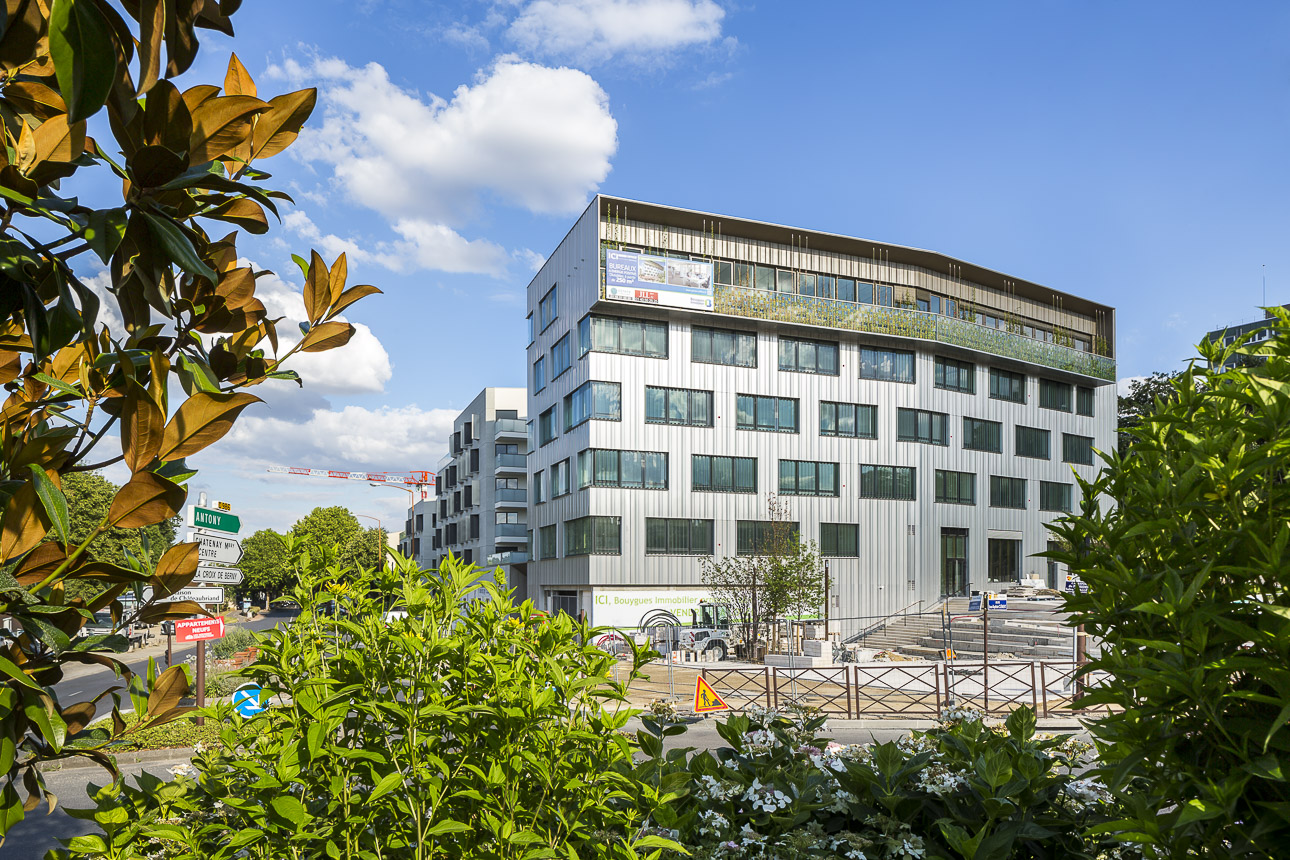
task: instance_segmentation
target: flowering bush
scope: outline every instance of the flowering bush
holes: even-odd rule
[[[755,708],[717,727],[730,748],[644,763],[639,772],[645,776],[655,767],[658,781],[679,796],[652,814],[660,833],[685,844],[697,860],[793,860],[818,857],[842,857],[857,860],[921,860],[925,858],[1093,858],[1115,856],[1111,837],[1088,837],[1089,828],[1114,820],[1110,797],[1098,783],[1077,777],[1091,747],[1071,738],[1036,735],[1034,713],[1019,709],[1001,726],[989,727],[979,713],[965,708],[945,712],[941,727],[882,745],[841,745],[823,740],[824,719]]]

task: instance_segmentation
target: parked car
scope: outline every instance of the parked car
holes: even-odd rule
[[[101,611],[94,614],[94,618],[84,623],[77,638],[98,635],[109,635],[116,633],[125,637],[129,642],[129,648],[132,649],[143,646],[146,636],[144,628],[133,625],[126,625],[118,629],[109,611]]]

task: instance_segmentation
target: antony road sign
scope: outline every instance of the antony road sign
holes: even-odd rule
[[[206,564],[199,564],[194,579],[194,583],[207,583],[223,585],[237,585],[243,581],[243,575],[240,569],[233,567],[224,567]]]
[[[234,534],[239,533],[241,525],[240,518],[232,513],[196,505],[188,505],[188,512],[187,523],[188,527],[214,530]]]
[[[242,558],[242,551],[241,544],[236,539],[204,534],[197,534],[196,538],[199,543],[199,561],[208,563],[235,564]]]
[[[181,589],[173,594],[159,599],[166,602],[183,601],[191,601],[202,604],[224,604],[224,589],[218,586],[214,587],[190,587]],[[148,601],[153,599],[153,588],[149,586],[143,589],[143,600]]]
[[[183,642],[218,639],[223,638],[224,634],[224,622],[222,618],[207,618],[179,620],[175,622],[176,641]]]

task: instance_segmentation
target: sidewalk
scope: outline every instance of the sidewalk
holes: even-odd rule
[[[154,625],[154,629],[157,633],[148,645],[128,652],[112,655],[123,662],[131,663],[156,657],[161,669],[165,668],[165,657],[167,649],[167,637],[160,634],[160,625]],[[104,673],[104,667],[98,665],[81,664],[68,664],[64,670],[62,681],[70,681],[84,676]],[[263,614],[254,619],[247,619],[236,613],[234,617],[225,617],[226,628],[234,628],[239,625],[265,618]],[[173,644],[175,654],[186,653],[195,649],[195,643],[177,643]],[[181,662],[183,658],[178,658],[175,662]]]

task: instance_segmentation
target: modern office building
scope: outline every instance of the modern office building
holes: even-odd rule
[[[1275,318],[1271,312],[1265,310],[1263,319],[1227,326],[1210,331],[1205,337],[1209,340],[1229,347],[1239,339],[1248,335],[1250,344],[1268,339],[1272,334],[1272,322]],[[1242,361],[1249,361],[1252,357],[1230,356],[1224,364],[1222,370],[1227,370],[1240,365]],[[1290,304],[1281,306],[1290,311]]]
[[[519,589],[518,598],[524,599],[526,564],[528,556],[526,391],[522,388],[486,388],[455,418],[446,456],[438,466],[435,497],[410,508],[406,542],[425,567],[437,567],[450,552],[466,562],[504,570],[508,584]]]
[[[632,625],[652,607],[687,610],[703,595],[700,558],[753,552],[765,531],[771,494],[777,497],[804,540],[815,541],[829,564],[834,630],[846,634],[885,614],[1021,579],[1056,581],[1057,571],[1032,554],[1048,549],[1046,523],[1080,503],[1073,473],[1094,477],[1097,450],[1115,445],[1114,311],[1110,307],[929,251],[598,195],[528,286],[531,561],[528,565],[529,597],[547,610],[587,611],[595,624]]]

